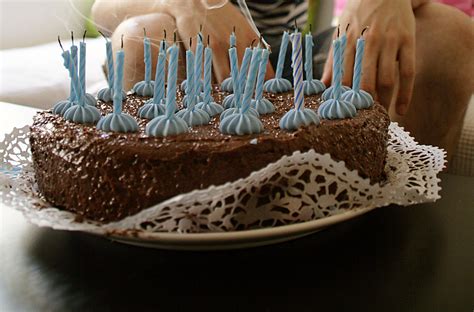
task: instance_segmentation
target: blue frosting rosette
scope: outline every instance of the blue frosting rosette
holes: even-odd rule
[[[253,108],[260,114],[269,114],[274,112],[275,110],[274,106],[269,100],[265,98],[260,98],[262,99],[252,99],[251,102],[251,108]]]
[[[216,103],[216,102],[211,101],[207,102],[206,101],[198,103],[195,107],[203,110],[207,113],[212,117],[218,114],[221,114],[224,110],[223,106]]]
[[[76,123],[87,124],[95,124],[99,120],[101,116],[100,111],[96,107],[89,105],[82,105],[78,104],[72,106],[66,110],[63,116],[66,120],[72,121]]]
[[[313,79],[309,80],[304,80],[303,83],[303,87],[304,95],[309,95],[318,94],[322,92],[326,89],[326,87],[322,81],[316,79]]]
[[[161,100],[160,103],[154,103],[153,99],[149,99],[144,105],[139,108],[138,112],[138,116],[141,118],[149,119],[150,120],[165,113],[166,107],[164,103],[164,99]]]
[[[345,101],[341,99],[338,100],[334,99],[329,99],[322,103],[318,109],[318,112],[321,117],[325,119],[338,119],[351,118],[356,116],[357,112],[356,107],[352,103]]]
[[[221,121],[228,116],[232,115],[233,114],[239,114],[240,112],[240,108],[238,107],[234,107],[225,110],[221,113],[220,118]],[[256,109],[249,106],[246,112],[247,113],[253,115],[258,118],[260,117],[260,115]]]
[[[151,81],[141,81],[135,84],[132,89],[137,95],[144,97],[152,97],[154,93],[154,81],[150,80]]]
[[[96,128],[108,132],[122,132],[120,133],[134,132],[138,131],[138,124],[136,120],[131,116],[125,113],[111,113],[106,116],[102,117],[99,121]]]
[[[273,93],[283,93],[292,90],[292,85],[290,81],[284,78],[272,78],[264,83],[264,89],[266,92]]]
[[[169,117],[165,115],[159,116],[151,120],[146,126],[145,131],[147,135],[152,136],[163,137],[172,135],[176,135],[188,131],[188,126],[186,122],[181,118],[173,114]]]
[[[246,112],[240,112],[235,114],[231,114],[222,119],[219,128],[222,133],[226,134],[237,135],[241,135],[256,134],[262,132],[264,127],[261,121],[255,115],[251,113],[247,110]]]
[[[65,112],[71,107],[77,104],[72,101],[68,100],[63,100],[61,101],[60,101],[53,106],[52,112],[59,115],[64,116]]]
[[[105,102],[112,102],[113,100],[113,92],[114,94],[113,88],[111,88],[107,87],[100,90],[99,91],[97,95],[97,98],[102,101]],[[123,89],[122,92],[122,100],[126,99],[126,93]]]
[[[351,90],[344,92],[341,97],[341,100],[343,100],[353,104],[356,108],[357,109],[363,109],[371,107],[373,105],[374,101],[370,93],[367,92],[363,90]]]
[[[321,97],[322,100],[325,101],[334,98],[335,94],[336,87],[333,85],[326,89],[325,89]],[[341,94],[349,90],[351,89],[347,86],[341,86]]]
[[[209,114],[205,111],[196,107],[192,107],[192,108],[182,110],[177,113],[176,112],[176,116],[182,118],[187,124],[187,125],[191,127],[196,126],[208,124],[210,122],[210,118]]]
[[[307,126],[312,124],[319,125],[320,120],[316,112],[308,108],[296,109],[292,107],[280,120],[279,125],[281,129],[292,131],[296,130],[302,126]]]
[[[224,81],[222,82],[220,87],[222,91],[229,92],[229,93],[233,92],[233,84],[232,77],[227,77],[229,78],[224,79]]]

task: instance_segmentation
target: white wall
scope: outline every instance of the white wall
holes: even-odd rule
[[[64,38],[69,38],[70,30],[74,31],[77,37],[81,37],[84,30],[85,19],[88,14],[90,1],[78,0],[0,0],[0,49],[5,49],[29,46],[54,41],[59,34]]]

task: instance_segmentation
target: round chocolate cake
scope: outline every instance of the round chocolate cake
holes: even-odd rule
[[[89,219],[104,222],[118,220],[177,195],[243,178],[277,160],[296,151],[306,151],[313,149],[320,154],[329,153],[336,160],[344,161],[348,169],[357,170],[359,174],[375,183],[383,180],[388,134],[389,118],[385,109],[377,103],[368,109],[359,110],[354,118],[331,120],[322,119],[320,124],[301,128],[293,132],[279,129],[279,120],[293,105],[293,93],[269,94],[264,95],[275,105],[275,113],[260,116],[265,130],[260,134],[240,136],[226,135],[219,132],[219,116],[213,117],[208,125],[190,128],[188,133],[165,137],[150,137],[145,134],[145,126],[148,120],[137,117],[137,111],[147,99],[128,94],[122,109],[138,120],[140,130],[136,133],[111,133],[97,130],[95,126],[73,123],[49,111],[38,113],[31,128],[30,141],[36,178],[39,190],[47,201],[54,205]],[[307,96],[305,100],[305,107],[316,110],[320,104],[319,96]],[[99,101],[97,106],[103,116],[112,111],[112,104]],[[216,86],[213,91],[213,98],[220,104],[226,93],[220,92]],[[182,94],[178,91],[178,102],[181,103]]]

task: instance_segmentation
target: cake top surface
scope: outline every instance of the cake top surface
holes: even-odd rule
[[[274,94],[268,93],[264,96],[275,104],[275,112],[271,114],[260,115],[260,119],[264,125],[264,131],[259,134],[245,135],[241,136],[222,134],[219,130],[219,116],[212,117],[210,124],[189,128],[188,132],[173,136],[163,137],[150,137],[145,134],[145,127],[149,120],[137,117],[138,108],[142,106],[147,98],[129,94],[123,106],[123,111],[136,118],[139,126],[139,131],[135,133],[125,133],[105,132],[97,129],[92,125],[83,125],[64,120],[63,118],[48,111],[39,113],[33,126],[36,130],[36,134],[50,135],[54,131],[55,136],[67,140],[70,145],[81,144],[97,140],[112,146],[120,146],[124,149],[138,147],[145,149],[150,148],[160,157],[160,152],[171,146],[176,153],[194,148],[227,150],[247,145],[250,141],[255,144],[260,141],[270,140],[283,141],[290,140],[296,136],[305,135],[304,127],[292,132],[280,129],[279,122],[281,118],[293,105],[293,93]],[[359,110],[356,117],[348,119],[328,120],[322,119],[320,125],[312,125],[308,127],[317,127],[322,131],[327,128],[331,128],[329,135],[338,136],[338,127],[346,127],[350,125],[354,127],[362,126],[371,115],[379,115],[381,110],[385,110],[379,105],[375,105],[369,109]],[[319,95],[305,97],[305,107],[316,110],[321,103]],[[97,105],[102,115],[110,114],[113,109],[112,104],[99,101]],[[219,91],[217,85],[213,91],[213,97],[217,103],[221,103],[227,93]],[[177,96],[178,103],[182,103],[183,93],[179,90]],[[166,152],[162,157],[166,157],[170,152]]]

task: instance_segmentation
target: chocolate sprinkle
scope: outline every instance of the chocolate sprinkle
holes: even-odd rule
[[[293,93],[278,94],[264,94],[275,106],[276,110],[273,114],[260,116],[265,130],[260,134],[241,136],[222,135],[219,131],[219,117],[214,117],[208,125],[195,127],[186,133],[163,138],[146,136],[144,130],[148,120],[137,117],[138,108],[148,99],[129,94],[122,110],[138,119],[139,131],[131,134],[109,133],[98,130],[92,125],[75,124],[47,111],[38,113],[31,128],[30,141],[36,178],[39,190],[49,202],[56,206],[93,220],[107,222],[121,219],[174,196],[243,178],[277,160],[298,150],[303,152],[312,149],[321,154],[329,153],[334,160],[343,160],[349,169],[358,171],[359,175],[375,183],[383,180],[388,134],[389,118],[385,109],[377,103],[369,109],[359,110],[356,118],[339,120],[321,120],[321,124],[304,127],[294,132],[282,131],[278,125],[280,118],[293,106]],[[305,106],[315,110],[320,104],[319,96],[305,97]],[[112,104],[99,101],[97,105],[103,116],[112,112]],[[220,104],[227,93],[220,92],[216,86],[212,96]],[[177,97],[180,104],[183,94],[179,91]]]

